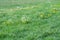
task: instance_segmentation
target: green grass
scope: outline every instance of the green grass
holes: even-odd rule
[[[18,0],[17,3],[13,3],[12,4],[10,0],[7,2],[7,0],[4,1],[0,0],[0,40],[60,40],[60,3],[59,2],[60,0],[51,0],[51,4],[50,2],[47,2],[47,0],[43,1],[45,0],[43,0],[39,2],[39,0],[36,1],[36,0],[32,2],[32,0],[31,1],[25,0],[23,0],[25,2],[22,3],[22,0],[20,0]],[[21,19],[21,18],[24,16],[22,15],[27,16],[26,19],[26,20],[30,19],[28,22],[24,20],[22,20],[26,22],[24,24]],[[18,2],[20,3],[18,4],[17,4]]]

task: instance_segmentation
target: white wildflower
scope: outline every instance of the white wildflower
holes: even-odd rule
[[[26,23],[30,21],[30,18],[28,16],[24,16],[24,14],[21,18],[21,22],[24,23]]]

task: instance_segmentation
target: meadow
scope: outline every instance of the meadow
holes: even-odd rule
[[[60,0],[0,0],[0,40],[60,40]]]

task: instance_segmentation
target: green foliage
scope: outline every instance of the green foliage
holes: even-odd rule
[[[6,0],[4,1],[0,0],[1,1],[0,4],[0,9],[1,7],[0,12],[0,40],[60,40],[60,7],[59,9],[60,5],[59,6],[60,2],[59,2],[60,0],[55,0],[51,0],[51,2],[46,0],[40,0],[42,1],[38,0],[33,0],[33,3],[32,0],[22,0],[25,2],[21,3],[21,4],[19,3],[23,1],[21,0],[17,0],[19,1],[15,0],[12,1],[17,1],[18,2],[16,3],[11,3],[11,1],[6,2]],[[18,9],[17,7],[18,5]],[[6,5],[3,5],[4,4]]]

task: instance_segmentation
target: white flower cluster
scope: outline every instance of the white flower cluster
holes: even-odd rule
[[[21,18],[21,22],[24,23],[28,23],[30,20],[31,19],[27,16],[23,15]]]

